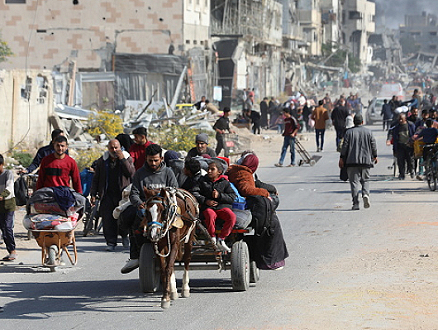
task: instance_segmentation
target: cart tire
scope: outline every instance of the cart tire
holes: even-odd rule
[[[58,247],[55,245],[51,245],[48,249],[48,258],[47,263],[50,267],[51,265],[51,271],[55,271],[56,261],[57,263]]]
[[[310,160],[309,164],[311,165],[309,166],[313,166],[317,163],[316,162],[313,158],[312,160]]]
[[[427,180],[429,188],[431,191],[435,191],[437,187],[437,178],[436,174],[434,170],[432,170],[428,173],[427,178]]]
[[[250,266],[249,251],[246,242],[242,241],[239,241],[234,243],[232,247],[231,258],[231,274],[232,286],[234,291],[245,291],[248,289],[250,280]]]
[[[84,222],[83,236],[85,237],[90,233],[93,228],[94,218],[96,214],[96,209],[93,207],[90,212],[91,213],[87,214],[85,224]]]
[[[161,281],[159,261],[159,257],[157,256],[151,243],[144,243],[141,248],[140,252],[139,263],[139,273],[140,287],[141,291],[147,293],[151,293],[155,292],[159,289]]]
[[[260,277],[260,270],[258,269],[255,261],[251,261],[250,264],[250,283],[256,283],[259,281]]]

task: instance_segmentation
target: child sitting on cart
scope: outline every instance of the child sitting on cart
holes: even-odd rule
[[[231,232],[236,222],[236,217],[231,208],[236,195],[229,182],[227,177],[223,175],[224,167],[222,163],[217,159],[213,159],[208,167],[207,175],[200,177],[199,180],[190,191],[196,198],[200,204],[201,210],[207,230],[214,242],[220,250],[227,252],[231,252],[230,248],[225,244],[224,240]],[[215,223],[218,216],[224,223],[221,231],[216,240],[216,234]]]

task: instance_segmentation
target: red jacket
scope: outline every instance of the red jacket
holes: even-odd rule
[[[55,157],[55,154],[50,154],[42,159],[38,175],[38,179],[36,188],[39,189],[44,187],[48,187],[65,186],[70,187],[70,178],[71,178],[73,189],[78,193],[82,194],[82,189],[79,172],[77,165],[75,160],[66,154],[63,159],[59,159]]]
[[[150,140],[143,145],[140,145],[135,143],[131,145],[129,152],[130,155],[133,160],[135,170],[137,170],[143,166],[145,162],[145,150],[149,145],[153,144]]]

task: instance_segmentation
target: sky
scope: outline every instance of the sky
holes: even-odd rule
[[[378,20],[379,13],[384,13],[386,18],[385,25],[390,28],[398,28],[399,24],[404,24],[404,18],[407,13],[414,14],[421,14],[421,12],[425,11],[432,14],[438,14],[438,0],[375,0],[376,6],[376,19]]]

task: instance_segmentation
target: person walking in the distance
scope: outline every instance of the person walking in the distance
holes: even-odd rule
[[[297,134],[300,127],[297,121],[291,114],[289,108],[284,108],[283,113],[285,117],[284,122],[285,126],[283,134],[284,140],[281,154],[279,162],[274,165],[278,167],[282,167],[284,162],[288,147],[290,147],[291,158],[291,162],[287,167],[291,167],[295,166],[295,139]]]
[[[14,261],[17,256],[13,229],[14,227],[14,214],[16,205],[14,191],[14,176],[11,170],[5,169],[5,163],[4,158],[0,153],[0,228],[4,242],[5,242],[8,255],[1,259],[3,261]]]
[[[363,124],[363,118],[361,114],[356,114],[354,118],[354,127],[345,132],[339,163],[339,168],[347,167],[348,178],[350,183],[353,203],[352,210],[359,210],[359,189],[361,184],[364,208],[370,208],[370,193],[369,186],[370,170],[377,161],[377,152],[376,141],[370,130],[362,126]]]
[[[230,130],[229,118],[231,111],[229,107],[225,107],[223,110],[223,116],[218,119],[215,123],[213,127],[213,128],[216,132],[216,136],[217,144],[215,152],[218,156],[223,148],[224,150],[224,156],[227,157],[229,156],[229,152],[225,142],[225,134],[229,132],[234,133],[232,132],[234,131]]]
[[[318,107],[315,108],[311,116],[312,120],[316,121],[315,122],[316,142],[317,148],[317,152],[323,151],[324,143],[324,138],[325,132],[326,122],[329,118],[328,110],[324,107],[324,101],[320,100],[318,104]]]

